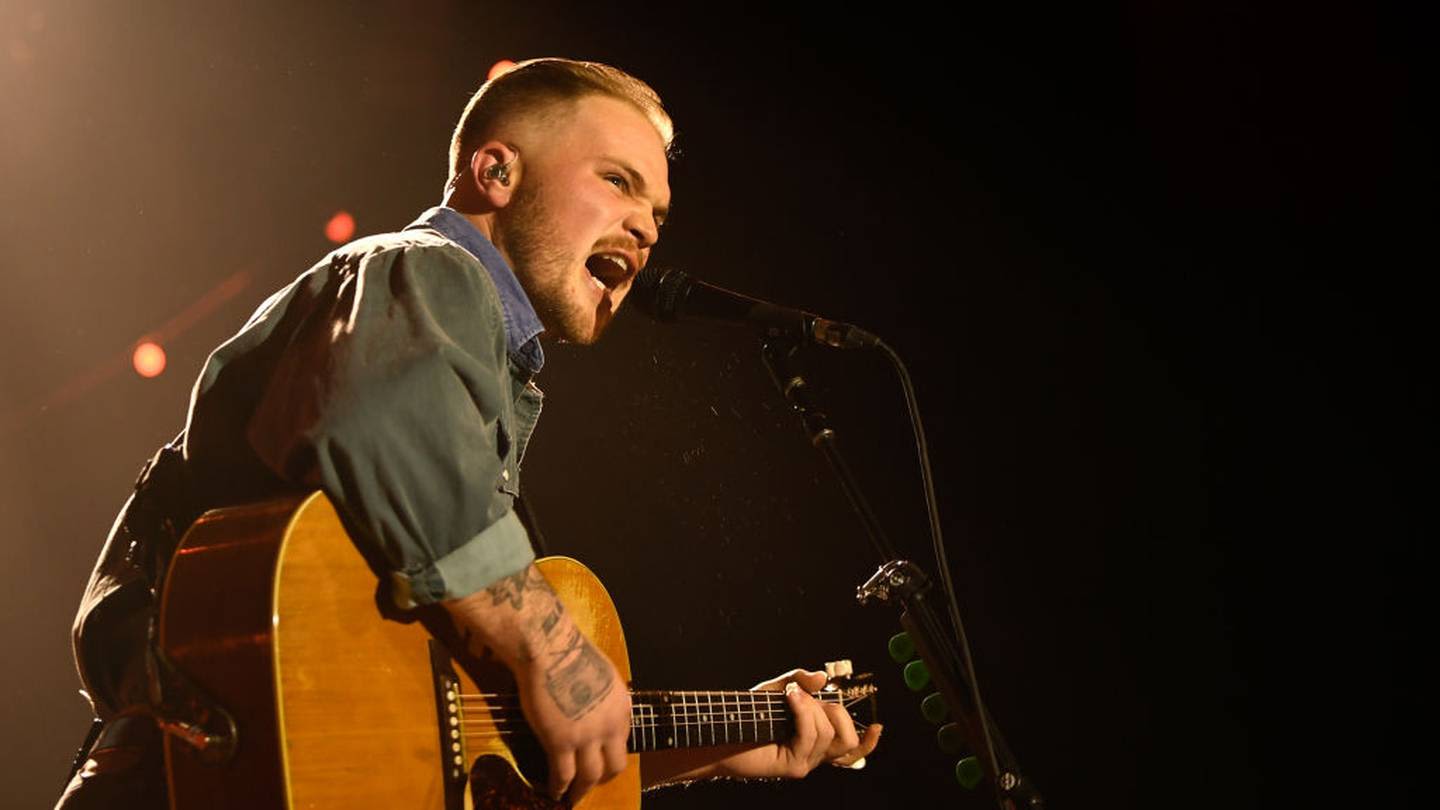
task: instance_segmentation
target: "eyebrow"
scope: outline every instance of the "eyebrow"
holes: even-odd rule
[[[643,174],[622,158],[615,157],[608,158],[619,166],[621,170],[630,175],[631,181],[641,193],[645,193],[647,186]],[[670,205],[653,207],[652,212],[657,224],[657,228],[662,226],[669,218],[671,211]]]

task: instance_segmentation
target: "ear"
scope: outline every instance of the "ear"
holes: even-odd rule
[[[479,195],[491,209],[500,209],[508,205],[517,186],[521,169],[517,160],[518,151],[508,144],[498,141],[490,141],[481,146],[472,156],[469,169],[469,179]],[[496,175],[503,168],[506,178]]]

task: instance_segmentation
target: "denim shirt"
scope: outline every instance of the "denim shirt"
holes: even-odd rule
[[[508,350],[511,360],[531,374],[537,374],[543,367],[544,357],[539,339],[543,326],[513,271],[491,242],[462,215],[450,207],[438,206],[426,211],[406,229],[429,228],[442,234],[471,253],[490,275],[501,300]]]
[[[483,235],[454,210],[436,207],[403,231],[360,239],[337,249],[261,305],[239,332],[211,353],[195,385],[182,445],[189,502],[196,511],[322,488],[335,504],[361,553],[386,580],[395,603],[403,609],[467,595],[525,567],[535,558],[527,533],[513,509],[523,452],[539,416],[542,395],[531,379],[543,363],[539,320],[509,266]],[[74,628],[77,664],[101,715],[138,701],[134,666],[144,646],[139,600],[118,592],[135,593],[142,577],[127,553],[118,518],[86,590]]]

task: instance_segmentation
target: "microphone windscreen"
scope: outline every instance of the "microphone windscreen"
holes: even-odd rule
[[[635,278],[630,295],[636,307],[657,321],[672,322],[678,320],[680,308],[691,286],[691,280],[688,274],[681,270],[650,265],[641,270]]]

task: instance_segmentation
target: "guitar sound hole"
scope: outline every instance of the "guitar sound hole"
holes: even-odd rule
[[[567,802],[554,800],[528,787],[506,760],[493,754],[477,758],[472,768],[470,781],[473,800],[477,810],[562,810],[571,806]],[[543,785],[543,781],[535,783]]]

